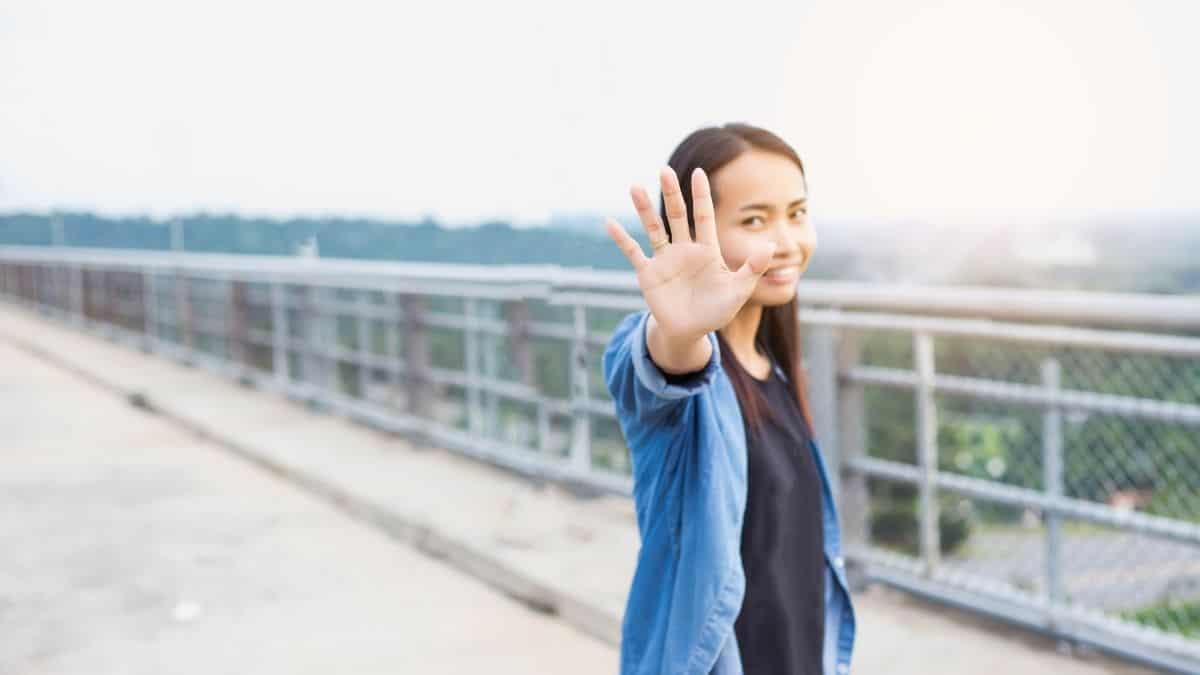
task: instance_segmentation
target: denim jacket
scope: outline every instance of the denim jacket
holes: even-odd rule
[[[603,356],[603,375],[617,409],[620,426],[631,452],[634,500],[641,545],[622,623],[620,673],[628,675],[744,675],[733,626],[744,598],[745,580],[740,553],[741,530],[746,500],[747,450],[743,419],[731,382],[722,368],[716,333],[708,333],[713,353],[705,368],[679,384],[669,383],[651,359],[646,344],[647,309],[624,316],[609,340]],[[840,530],[824,463],[815,438],[808,444],[819,472],[822,494],[826,581],[824,675],[848,674],[855,633],[855,619],[840,550]]]

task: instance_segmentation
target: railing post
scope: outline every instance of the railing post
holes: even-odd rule
[[[145,268],[142,272],[143,316],[143,332],[144,336],[143,349],[148,352],[156,352],[158,332],[158,301],[157,276],[152,268]]]
[[[464,299],[465,328],[464,333],[464,356],[467,381],[467,389],[466,393],[468,413],[468,427],[471,434],[477,437],[483,433],[483,419],[480,395],[478,308],[476,299],[469,297]]]
[[[54,299],[53,300],[55,313],[59,319],[64,319],[68,316],[69,296],[68,292],[69,286],[69,279],[66,267],[62,262],[55,262],[53,268]]]
[[[490,331],[486,332],[477,324],[482,360],[482,372],[486,380],[494,382],[499,378],[499,372],[497,355],[498,341],[496,334]],[[490,438],[497,438],[499,434],[498,404],[499,398],[493,390],[483,389],[483,433]]]
[[[865,549],[870,545],[868,480],[864,474],[851,468],[853,461],[867,456],[867,424],[863,385],[847,381],[843,376],[859,365],[861,360],[861,346],[858,332],[843,328],[837,346],[838,400],[837,404],[839,428],[838,435],[839,444],[838,451],[841,464],[841,491],[838,505],[843,527],[843,540],[849,548]],[[852,577],[851,582],[857,585],[861,580],[861,566],[851,559],[847,572]]]
[[[274,281],[271,285],[271,304],[272,318],[271,322],[272,338],[272,368],[274,380],[277,386],[286,392],[290,380],[288,351],[289,343],[289,332],[287,320],[287,304],[286,285],[280,281]]]
[[[121,326],[121,310],[119,300],[119,273],[115,270],[104,270],[102,273],[103,285],[105,320],[104,330],[106,335],[110,338],[116,337]]]
[[[122,331],[125,327],[125,319],[123,297],[122,272],[116,269],[106,272],[106,280],[107,304],[109,316],[110,334],[119,339]]]
[[[1043,459],[1043,481],[1046,495],[1052,499],[1063,496],[1063,469],[1062,456],[1063,448],[1062,411],[1058,405],[1048,405],[1043,414],[1042,445]],[[1046,534],[1045,551],[1046,597],[1052,609],[1064,600],[1061,578],[1061,517],[1057,511],[1049,508],[1044,514]],[[1045,358],[1041,365],[1042,385],[1047,394],[1056,394],[1061,386],[1061,367],[1057,358]]]
[[[32,266],[28,263],[24,263],[19,268],[19,274],[18,278],[19,284],[19,294],[25,307],[32,309],[35,304],[33,300],[32,283],[30,280]]]
[[[831,491],[835,499],[840,498],[840,479],[843,460],[841,453],[837,375],[837,338],[834,327],[819,325],[809,329],[803,353],[808,385],[807,389],[814,426],[813,432],[821,448],[827,468]]]
[[[932,576],[936,570],[940,561],[939,509],[936,483],[938,464],[937,432],[938,426],[936,406],[933,387],[935,372],[935,359],[933,338],[929,333],[919,332],[914,334],[914,350],[917,379],[916,399],[917,456],[920,473],[919,494],[919,548],[926,576]]]
[[[247,382],[252,369],[249,356],[249,310],[245,283],[230,277],[227,281],[228,286],[227,301],[227,315],[229,323],[226,330],[228,345],[228,357],[231,362],[233,376],[242,382]]]
[[[332,405],[329,397],[332,383],[330,346],[328,336],[328,318],[325,313],[330,300],[323,288],[314,286],[304,286],[304,301],[303,324],[304,329],[303,372],[305,387],[310,404],[318,405],[323,403],[327,406]],[[336,317],[333,318],[336,326]]]
[[[571,349],[570,379],[571,383],[571,409],[573,415],[571,453],[570,463],[573,469],[581,474],[586,474],[591,468],[590,444],[589,381],[587,350],[587,323],[586,310],[583,305],[575,304],[573,308],[574,332]]]
[[[58,262],[55,267],[55,300],[57,313],[59,318],[64,321],[69,321],[71,313],[71,281],[70,270],[67,264],[63,262]]]
[[[77,264],[72,264],[69,268],[70,280],[69,284],[70,302],[70,321],[77,326],[81,326],[86,323],[85,306],[84,273],[82,267]]]
[[[93,278],[94,274],[91,271],[80,265],[78,269],[80,279],[79,282],[81,326],[87,328],[95,318],[95,294],[93,290]]]
[[[175,314],[179,339],[179,343],[181,350],[180,355],[183,361],[189,364],[193,362],[193,351],[194,341],[192,307],[190,287],[190,281],[180,268],[176,268],[174,273],[175,277],[175,294],[176,310]]]
[[[429,379],[430,353],[430,346],[427,327],[425,323],[425,305],[424,298],[414,295],[404,296],[404,309],[406,320],[406,369],[408,382],[407,401],[408,413],[422,419],[432,418],[434,392]]]
[[[370,376],[372,369],[370,365],[373,355],[371,320],[368,315],[371,310],[370,295],[371,291],[358,288],[355,292],[356,306],[356,330],[358,335],[357,348],[357,382],[360,394],[360,398],[364,401],[369,401],[371,380]]]
[[[536,386],[536,376],[531,345],[531,313],[528,300],[524,299],[507,303],[507,317],[509,324],[509,341],[513,362],[522,383],[532,388]],[[536,408],[536,430],[539,452],[547,452],[550,446],[550,437],[549,418],[544,396],[539,392]]]
[[[388,389],[387,398],[388,407],[398,408],[398,399],[401,380],[398,367],[403,357],[400,344],[399,320],[403,312],[401,305],[401,296],[393,292],[387,292],[386,299],[387,317],[384,321],[385,339],[382,357],[389,363],[386,372]]]
[[[40,314],[46,314],[49,304],[47,301],[48,289],[48,285],[46,281],[46,272],[49,267],[45,264],[39,264],[34,269],[34,281],[35,303]]]

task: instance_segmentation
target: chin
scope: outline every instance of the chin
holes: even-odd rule
[[[791,285],[784,287],[780,287],[768,286],[764,288],[760,286],[752,296],[752,300],[765,307],[778,306],[786,304],[796,298],[796,286]]]

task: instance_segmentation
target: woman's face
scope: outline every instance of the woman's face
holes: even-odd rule
[[[767,271],[759,280],[748,302],[768,306],[784,304],[794,298],[796,281],[808,266],[817,244],[815,231],[808,218],[806,185],[799,166],[782,155],[751,149],[710,176],[716,199],[715,210],[719,246],[727,267],[736,271],[754,249],[770,241],[776,242],[776,249]]]

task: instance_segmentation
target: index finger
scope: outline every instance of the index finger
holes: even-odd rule
[[[633,186],[630,192],[633,203],[651,244],[669,239],[661,220],[653,208],[645,190],[639,186]]]
[[[660,186],[668,222],[672,235],[672,241],[679,241],[686,242],[692,239],[689,229],[686,204],[675,171],[669,166],[664,166],[660,172]]]

